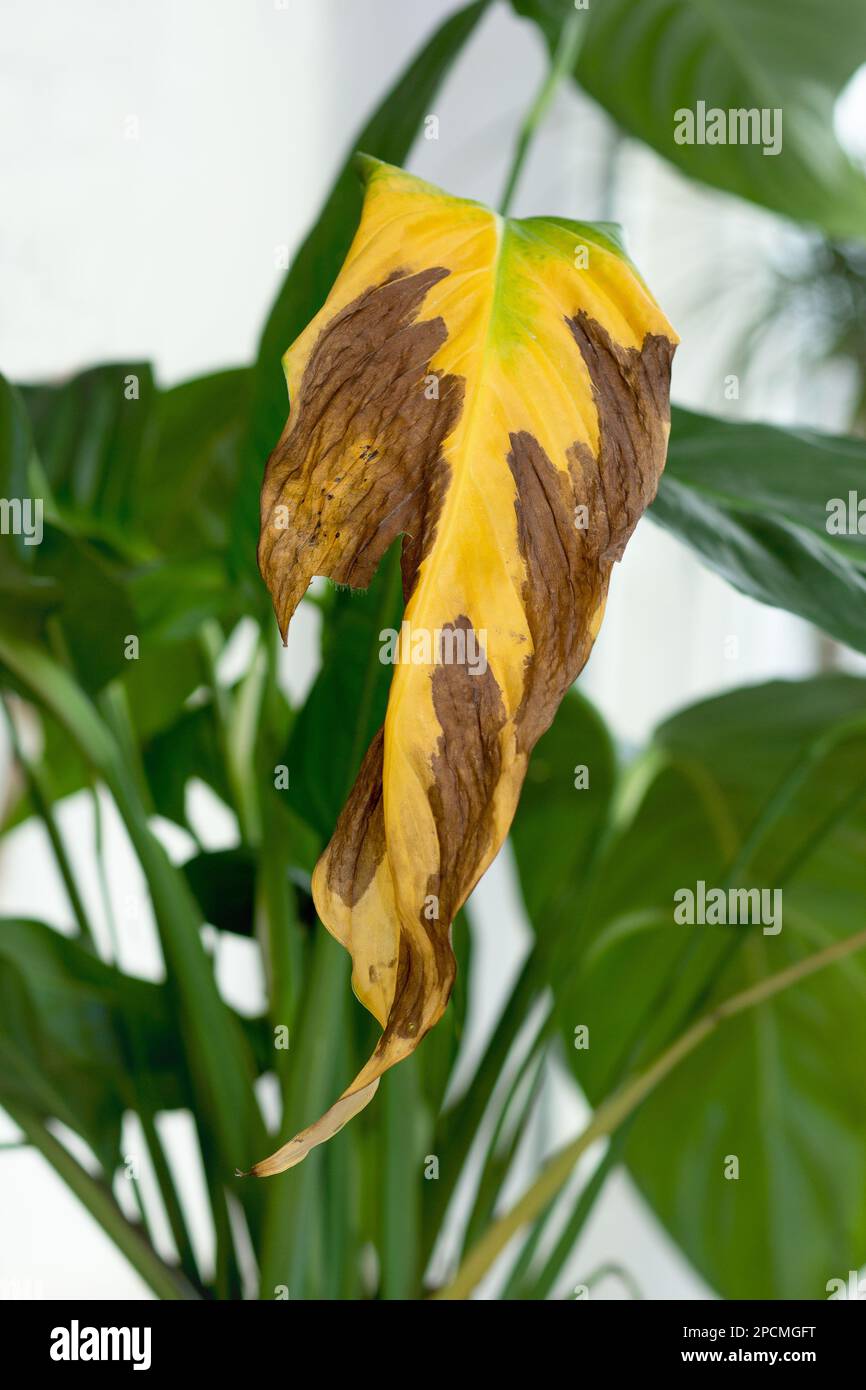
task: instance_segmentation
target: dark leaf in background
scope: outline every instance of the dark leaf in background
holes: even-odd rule
[[[728,422],[674,407],[667,466],[649,515],[697,552],[701,559],[744,593],[763,602],[796,613],[857,650],[866,651],[866,534],[836,536],[827,531],[828,503],[837,498],[848,508],[849,491],[866,496],[866,440],[827,437],[810,431],[786,429],[761,424]]]
[[[193,776],[207,784],[228,806],[232,800],[220,747],[212,704],[208,702],[183,712],[171,725],[146,742],[143,748],[143,763],[155,811],[180,825],[186,825],[186,789]]]
[[[137,662],[129,663],[124,675],[124,687],[134,728],[140,740],[145,743],[155,735],[168,729],[181,715],[187,700],[208,683],[208,673],[200,641],[197,637],[167,645],[145,645]],[[189,767],[188,775],[194,775],[195,767]]]
[[[253,852],[244,847],[200,854],[183,864],[183,871],[201,909],[204,920],[219,929],[247,936],[253,936],[254,923],[255,878],[257,859]]]
[[[616,756],[608,729],[592,705],[572,688],[548,732],[542,736],[533,752],[520,802],[526,811],[516,817],[510,836],[521,868],[521,882],[529,918],[536,928],[542,950],[562,917],[572,918],[573,900],[562,901],[562,885],[572,886],[584,876],[606,822],[616,774]],[[549,832],[550,822],[556,820],[568,830],[551,839]]]
[[[361,592],[345,590],[333,594],[321,669],[294,724],[285,761],[289,769],[288,804],[328,842],[350,786],[372,737],[383,722],[392,670],[379,660],[380,646],[379,633],[386,628],[399,629],[402,611],[398,541],[381,565],[368,590]]]
[[[46,523],[44,538],[38,549],[35,577],[49,579],[56,585],[57,604],[47,616],[59,636],[62,649],[84,689],[92,693],[99,691],[110,680],[126,670],[133,647],[127,647],[127,639],[133,637],[141,641],[141,629],[124,575],[115,559],[94,545]],[[42,639],[51,645],[51,631],[45,626],[42,631]]]
[[[87,691],[96,691],[125,666],[124,639],[137,631],[136,618],[118,561],[109,548],[90,543],[61,524],[42,462],[37,456],[30,422],[24,409],[27,393],[22,394],[0,377],[0,492],[5,502],[26,503],[31,510],[19,520],[10,516],[12,525],[25,524],[27,534],[4,533],[0,539],[0,629],[19,637],[58,646]]]
[[[248,414],[252,372],[240,367],[191,380],[157,394],[153,410],[153,423],[137,474],[135,523],[162,554],[175,558],[226,553],[232,529],[232,501],[238,482],[242,442]]]

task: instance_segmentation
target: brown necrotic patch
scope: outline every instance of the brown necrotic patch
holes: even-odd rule
[[[260,570],[270,590],[282,632],[315,573],[361,589],[368,585],[383,554],[398,535],[405,534],[403,561],[404,590],[410,592],[418,565],[431,544],[449,476],[441,448],[459,417],[463,396],[462,378],[440,376],[435,392],[427,389],[431,360],[447,337],[442,318],[419,320],[418,315],[428,290],[450,272],[441,266],[411,274],[397,271],[359,296],[325,325],[311,352],[284,433],[267,464],[261,499]]]
[[[512,435],[508,463],[515,481],[518,543],[527,570],[522,593],[533,650],[525,663],[523,696],[515,718],[518,751],[528,753],[551,722],[561,700],[587,658],[591,644],[588,631],[589,620],[603,594],[602,580],[584,532],[578,529],[575,516],[576,498],[572,477],[555,467],[533,435],[522,432]]]
[[[482,671],[463,661],[450,664],[436,664],[431,677],[434,709],[441,731],[432,760],[433,782],[427,792],[439,845],[439,871],[428,883],[428,892],[439,897],[441,921],[445,923],[445,931],[472,887],[479,863],[483,860],[492,839],[493,796],[502,774],[500,735],[506,721],[506,712],[499,687],[489,666]],[[469,634],[473,632],[470,620],[462,614],[443,628],[443,632],[464,632],[463,650],[470,650]],[[475,649],[481,649],[476,636]]]
[[[438,900],[437,915],[431,918],[419,903],[417,920],[402,929],[395,994],[388,1025],[376,1051],[385,1052],[392,1037],[417,1040],[436,1020],[447,1003],[457,969],[450,941],[450,924],[470,892],[493,838],[493,797],[502,774],[500,735],[507,717],[498,685],[489,667],[482,672],[466,661],[436,664],[431,675],[433,706],[441,731],[431,763],[433,779],[427,793],[438,841],[438,869],[427,879],[426,898]],[[462,632],[461,650],[470,650],[469,635],[473,630],[469,619],[462,614],[442,628],[444,633]]]
[[[380,728],[370,745],[346,803],[340,815],[328,849],[327,868],[327,887],[349,907],[354,907],[368,887],[385,852],[385,835],[382,796],[382,778],[384,743],[384,729]]]
[[[592,620],[606,593],[612,563],[620,558],[639,517],[655,496],[665,457],[669,416],[668,395],[673,344],[664,336],[647,335],[640,350],[619,347],[602,326],[582,312],[567,321],[589,373],[598,418],[599,444],[597,457],[584,442],[575,442],[567,452],[568,471],[556,468],[533,435],[523,432],[511,435],[508,462],[515,481],[518,543],[527,570],[523,593],[533,650],[526,663],[524,693],[515,720],[518,751],[528,753],[551,722],[562,699],[587,660],[592,646]]]
[[[605,531],[598,537],[602,544],[599,558],[603,563],[619,560],[638,520],[655,496],[666,455],[671,363],[675,346],[666,336],[647,334],[640,349],[624,348],[614,342],[602,326],[582,311],[567,321],[587,368],[598,418],[599,448],[596,458],[584,443],[575,443],[570,453],[582,472],[590,503],[590,514]]]

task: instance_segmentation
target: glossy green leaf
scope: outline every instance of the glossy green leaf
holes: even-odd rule
[[[857,499],[866,499],[866,445],[864,441],[754,423],[729,422],[674,408],[667,466],[649,515],[697,552],[700,558],[735,587],[757,600],[796,613],[857,650],[866,651],[866,515],[860,532]],[[846,531],[835,535],[836,501],[844,509]]]
[[[866,683],[849,676],[757,686],[696,705],[661,726],[651,748],[621,781],[604,847],[589,875],[572,880],[573,937],[552,977],[557,1013],[572,1071],[594,1104],[677,1035],[695,1013],[858,929],[866,887]],[[825,1298],[827,1281],[861,1265],[866,1255],[866,1100],[857,1060],[866,1046],[866,962],[857,955],[728,1023],[650,1095],[626,1137],[625,1160],[646,1197],[708,1283],[725,1297]],[[762,925],[677,925],[674,893],[703,881],[710,887],[782,889],[782,930],[765,932]],[[569,834],[563,818],[548,820],[549,839]],[[727,1156],[739,1158],[739,1178],[725,1178]],[[574,1046],[580,1025],[588,1027],[588,1047]],[[529,804],[525,814],[543,818],[543,806]],[[531,885],[534,865],[520,862]]]
[[[575,75],[578,82],[631,135],[647,143],[687,175],[798,220],[813,223],[835,237],[863,237],[866,232],[866,178],[842,150],[833,128],[834,102],[866,56],[866,11],[859,0],[792,0],[783,8],[769,0],[605,0],[588,6]],[[777,153],[772,123],[758,140],[731,143],[725,121],[726,143],[697,143],[677,143],[675,113],[686,108],[696,113],[700,101],[710,110],[780,111],[781,143]],[[518,12],[537,21],[554,49],[565,16],[573,11],[572,0],[511,0]]]

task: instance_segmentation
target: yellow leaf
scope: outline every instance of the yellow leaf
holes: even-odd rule
[[[404,625],[382,648],[394,663],[385,723],[374,740],[312,882],[321,920],[352,955],[354,991],[383,1027],[381,1039],[366,1065],[328,1113],[252,1170],[262,1176],[293,1166],[369,1102],[384,1071],[412,1052],[446,1007],[455,974],[449,924],[500,848],[513,819],[530,752],[588,657],[601,621],[610,571],[658,484],[667,444],[670,364],[676,337],[609,229],[547,218],[507,221],[482,205],[453,197],[396,168],[362,157],[367,190],[359,230],[326,304],[284,356],[292,412],[268,464],[262,492],[259,561],[283,634],[313,575],[364,589],[392,540],[403,535]]]

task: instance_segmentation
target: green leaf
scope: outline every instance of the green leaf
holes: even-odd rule
[[[776,683],[730,693],[685,710],[660,728],[652,747],[621,780],[603,849],[588,874],[569,883],[574,906],[571,960],[566,951],[551,980],[570,1067],[594,1105],[681,1031],[689,1019],[731,994],[853,932],[861,923],[866,883],[866,683],[849,676]],[[627,1135],[624,1158],[645,1196],[709,1285],[727,1298],[821,1298],[828,1280],[860,1266],[866,1256],[866,1100],[857,1059],[866,1047],[866,963],[856,956],[732,1020],[664,1081],[643,1105]],[[702,881],[710,887],[782,889],[782,931],[765,933],[762,925],[678,925],[674,919],[674,893]],[[550,841],[569,835],[567,821],[548,819]],[[739,1158],[739,1178],[724,1177],[729,1155]],[[589,1028],[589,1047],[574,1046],[577,1026]]]
[[[35,446],[22,395],[0,378],[0,490],[5,498],[26,500],[41,509],[41,520],[30,544],[25,536],[13,534],[0,537],[0,590],[3,600],[0,618],[4,630],[61,651],[87,691],[96,692],[125,666],[124,643],[127,636],[138,632],[138,624],[121,565],[109,546],[92,543],[61,521]]]
[[[697,552],[701,559],[744,593],[760,601],[796,613],[857,650],[866,651],[866,534],[855,530],[837,536],[826,529],[836,499],[848,510],[850,492],[866,498],[866,441],[825,436],[810,431],[786,429],[755,423],[733,423],[674,408],[667,466],[649,515]]]
[[[241,447],[249,409],[251,371],[240,367],[197,378],[158,393],[154,402],[153,421],[136,477],[136,523],[161,553],[174,557],[220,553],[227,550],[232,528],[232,502],[242,460]]]
[[[51,580],[55,587],[56,600],[41,631],[42,640],[51,648],[59,634],[61,649],[84,689],[92,693],[99,691],[114,677],[127,670],[126,641],[127,637],[142,637],[142,631],[123,571],[111,554],[48,523],[34,568],[34,578]]]
[[[164,986],[131,978],[96,958],[82,946],[36,921],[5,919],[0,922],[0,1100],[13,1100],[43,1117],[61,1120],[88,1142],[109,1174],[119,1162],[120,1123],[125,1109],[136,1106],[137,1092],[135,1057],[145,1069],[148,1087],[164,1110],[190,1105],[190,1091],[179,1063],[180,1047],[168,992]],[[138,1054],[133,1049],[133,1033],[138,1039]]]
[[[104,534],[120,541],[124,534],[138,530],[137,503],[138,470],[156,396],[151,369],[147,363],[112,363],[89,369],[59,386],[25,386],[21,388],[33,429],[36,448],[57,503],[70,518],[104,523]]]
[[[36,460],[31,428],[21,394],[0,374],[0,495],[4,499],[34,499],[41,495],[39,487],[40,473]],[[35,558],[36,546],[27,543],[27,537],[13,533],[9,537],[3,536],[3,548],[0,552],[5,567],[0,570],[0,583],[4,577],[4,570],[28,569]]]
[[[574,75],[582,87],[603,106],[625,131],[645,142],[689,176],[803,222],[815,224],[834,237],[863,237],[866,229],[866,179],[841,148],[834,134],[833,109],[837,98],[862,61],[866,46],[866,10],[858,0],[792,0],[781,10],[775,0],[641,0],[606,0],[590,5]],[[777,154],[765,154],[765,145],[772,147],[773,126],[755,143],[676,143],[676,112],[686,109],[696,112],[698,102],[723,110],[781,111],[781,148]],[[539,22],[553,50],[565,16],[574,10],[570,0],[511,0],[518,12]]]
[[[111,792],[126,827],[149,888],[166,963],[169,986],[178,1014],[185,1055],[195,1087],[194,1113],[211,1134],[222,1181],[264,1147],[264,1129],[252,1087],[254,1072],[250,1052],[236,1019],[218,993],[211,963],[200,937],[201,916],[180,870],[174,867],[150,830],[135,778],[114,735],[89,700],[66,672],[36,647],[20,642],[0,631],[0,660],[26,694],[46,708],[64,727]],[[250,1217],[258,1217],[260,1198],[249,1184],[242,1193]]]
[[[57,584],[49,577],[36,575],[35,567],[39,546],[34,543],[38,536],[39,517],[35,509],[38,504],[42,505],[44,526],[45,491],[34,449],[32,433],[21,394],[0,375],[0,496],[13,507],[16,503],[22,506],[21,521],[25,520],[23,508],[26,503],[31,509],[26,518],[29,534],[19,533],[14,529],[18,521],[10,509],[10,521],[3,524],[11,529],[0,536],[0,616],[5,629],[25,638],[42,629],[50,612],[57,607],[61,597]]]
[[[583,877],[605,826],[616,775],[616,757],[611,738],[600,716],[586,699],[574,689],[566,696],[555,721],[534,749],[510,839],[521,871],[521,883],[530,919],[536,926],[542,950],[555,929],[554,916],[565,908],[570,916],[571,902],[562,903],[562,884],[571,885]],[[549,839],[550,822],[559,821],[568,826],[568,833]]]

